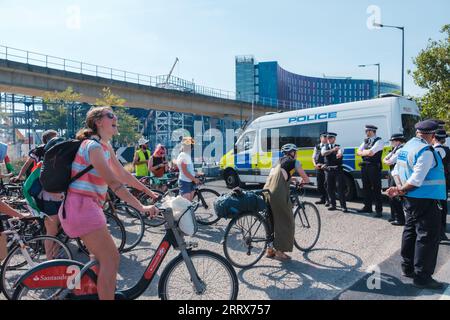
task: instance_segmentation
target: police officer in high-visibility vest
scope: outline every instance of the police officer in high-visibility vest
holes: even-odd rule
[[[382,160],[382,155],[384,147],[384,143],[381,138],[376,135],[378,128],[372,125],[366,125],[366,138],[357,151],[357,155],[362,157],[361,168],[363,186],[364,202],[364,207],[357,211],[361,213],[372,213],[372,203],[375,202],[376,213],[375,217],[378,218],[382,217],[382,213],[383,209],[382,204],[381,184],[382,176],[381,178],[382,166],[381,162]]]
[[[445,130],[441,129],[436,132],[434,143],[433,145],[435,149],[439,154],[443,160],[445,177],[446,179],[446,185],[447,193],[450,189],[450,149],[445,143],[448,136]],[[447,241],[449,240],[446,234],[447,221],[448,209],[448,204],[447,206],[448,199],[446,199],[441,202],[442,210],[442,224],[441,241]]]
[[[333,211],[337,210],[336,205],[336,181],[337,183],[337,189],[342,211],[347,213],[348,211],[346,203],[344,188],[345,185],[343,171],[342,167],[343,163],[343,152],[340,145],[335,144],[337,135],[336,133],[328,132],[327,137],[328,143],[321,149],[321,154],[324,158],[324,167],[326,178],[326,183],[328,196],[330,203],[329,211]]]
[[[325,163],[324,158],[321,153],[322,148],[328,143],[327,136],[327,132],[325,132],[320,134],[320,143],[316,145],[313,154],[312,158],[313,164],[316,169],[317,187],[318,191],[320,195],[320,201],[314,202],[317,204],[324,204],[329,206],[329,202],[326,188],[325,177],[325,172],[323,168]]]
[[[403,205],[406,217],[406,222],[403,234],[401,251],[403,275],[414,279],[414,286],[424,289],[442,289],[443,285],[432,278],[436,265],[439,247],[441,227],[441,214],[440,201],[446,199],[446,191],[444,170],[441,158],[431,145],[438,126],[436,122],[428,120],[416,124],[417,135],[403,147],[397,159],[397,163],[392,174],[398,186],[387,189],[388,197],[403,196]]]
[[[149,160],[151,156],[151,153],[148,147],[148,140],[142,137],[138,140],[139,148],[136,152],[133,160],[133,164],[135,167],[135,172],[136,178],[140,178],[149,176],[148,163]]]
[[[388,179],[389,187],[392,187],[396,185],[394,180],[392,176],[392,172],[396,164],[398,156],[400,152],[404,146],[406,142],[405,138],[403,134],[393,134],[390,140],[393,148],[391,152],[383,159],[383,163],[384,163],[390,167],[390,170]],[[400,197],[396,197],[389,200],[391,212],[391,217],[388,221],[395,226],[404,226],[405,222],[405,217]]]

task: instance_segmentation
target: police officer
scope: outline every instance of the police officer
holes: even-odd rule
[[[314,152],[312,158],[313,164],[316,169],[317,185],[320,196],[320,201],[314,202],[317,204],[324,204],[329,207],[328,194],[327,196],[325,173],[323,167],[325,163],[324,158],[321,153],[322,148],[328,143],[327,137],[327,133],[325,132],[320,134],[320,143],[315,146]]]
[[[450,188],[450,148],[444,144],[448,136],[445,130],[441,129],[436,132],[434,143],[434,147],[441,157],[443,161],[445,177],[446,179],[446,186],[447,192]],[[447,219],[448,211],[448,207],[447,203],[448,199],[441,201],[442,213],[442,224],[441,241],[447,241],[449,240],[446,234]]]
[[[342,166],[343,162],[343,155],[342,150],[339,145],[335,144],[337,133],[328,132],[327,137],[328,143],[322,147],[321,154],[324,158],[325,167],[323,167],[325,170],[326,182],[328,197],[330,204],[329,211],[336,211],[336,181],[338,184],[338,193],[341,206],[342,210],[346,213],[349,212],[346,205],[345,195],[344,188],[345,184]]]
[[[384,163],[390,167],[389,177],[389,187],[393,187],[396,185],[394,180],[392,176],[392,171],[395,166],[397,161],[398,155],[405,144],[406,140],[403,134],[393,134],[390,140],[393,148],[391,152],[383,159],[383,163]],[[401,200],[398,196],[394,198],[390,198],[389,200],[391,212],[391,217],[388,221],[395,226],[404,226],[405,222],[405,217],[403,209]]]
[[[381,173],[382,167],[381,163],[384,144],[381,138],[376,135],[378,128],[372,125],[366,125],[366,135],[367,137],[361,145],[357,152],[357,155],[362,157],[361,169],[363,186],[364,202],[364,207],[357,212],[362,213],[372,213],[372,204],[374,199],[376,212],[375,218],[379,218],[382,217],[382,211],[381,178]]]
[[[424,289],[442,289],[443,285],[432,278],[435,269],[438,253],[441,228],[441,214],[439,202],[446,199],[446,190],[443,164],[441,158],[431,145],[438,126],[436,122],[428,120],[416,124],[417,135],[403,147],[398,157],[397,162],[392,174],[398,186],[387,189],[387,193],[390,197],[403,196],[403,205],[406,216],[406,222],[403,234],[401,251],[403,276],[414,278],[414,286]]]

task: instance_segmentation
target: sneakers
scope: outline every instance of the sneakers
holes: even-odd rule
[[[395,220],[391,222],[391,225],[396,226],[405,226],[405,222],[400,222],[396,220]]]
[[[416,278],[415,278],[413,282],[413,285],[418,288],[422,289],[439,290],[443,289],[444,287],[445,286],[441,283],[431,278],[430,280],[426,281],[420,280]]]

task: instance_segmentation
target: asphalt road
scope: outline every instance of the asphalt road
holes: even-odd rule
[[[321,236],[314,250],[308,253],[302,253],[294,248],[291,261],[283,263],[272,259],[264,258],[253,267],[247,270],[236,269],[239,281],[239,299],[263,300],[270,299],[417,299],[441,299],[444,291],[435,293],[417,290],[411,285],[411,280],[400,275],[399,264],[399,253],[402,231],[402,227],[393,227],[386,221],[391,216],[387,202],[384,207],[384,218],[377,219],[364,214],[335,212],[331,213],[323,206],[319,206],[322,223]],[[141,245],[133,251],[124,255],[121,261],[119,288],[123,288],[134,284],[139,278],[163,235],[163,229],[148,229]],[[223,255],[222,242],[225,229],[230,220],[221,220],[215,226],[207,227],[201,226],[193,241],[198,241],[199,249],[208,249]],[[441,244],[436,279],[448,284],[450,280],[450,246]],[[370,268],[378,265],[380,273],[380,283],[368,281],[375,284],[373,291],[367,287],[367,279],[374,274]],[[157,299],[157,278],[140,299]],[[221,193],[229,192],[220,180],[207,185]],[[317,201],[318,197],[314,191],[307,191],[306,201]],[[353,211],[362,207],[361,202],[349,202],[348,207]],[[172,250],[167,257],[165,263],[178,253]]]
[[[319,206],[322,224],[320,239],[314,249],[308,253],[303,253],[294,248],[291,262],[281,262],[263,257],[258,264],[247,270],[236,269],[239,281],[239,300],[345,299],[450,299],[450,293],[417,290],[411,285],[412,280],[401,276],[399,267],[400,259],[399,253],[402,231],[402,227],[393,227],[387,222],[390,212],[386,202],[382,219],[376,219],[366,214],[334,212],[330,212],[323,206]],[[122,255],[118,283],[118,289],[124,289],[133,286],[142,276],[164,234],[163,227],[147,229],[143,241],[132,251]],[[207,249],[223,255],[222,242],[225,229],[230,220],[220,220],[215,226],[199,226],[199,230],[195,237],[189,240],[198,242],[198,249]],[[435,276],[437,280],[444,282],[448,286],[450,279],[450,244],[441,244],[438,265]],[[164,266],[179,253],[171,249],[153,282],[140,299],[158,299],[157,288],[159,278]],[[220,180],[206,184],[220,193],[230,192]],[[314,191],[308,191],[304,200],[315,202],[319,198]],[[362,202],[349,202],[348,206],[351,211],[362,207]],[[78,255],[79,260],[87,259]]]

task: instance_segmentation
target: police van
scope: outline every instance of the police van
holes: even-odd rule
[[[390,136],[395,133],[403,133],[408,140],[415,135],[415,125],[419,120],[419,109],[416,103],[412,100],[395,95],[386,95],[375,99],[287,112],[268,114],[253,121],[245,130],[234,145],[234,149],[223,156],[220,162],[220,169],[227,186],[231,188],[248,183],[265,183],[271,168],[277,163],[281,155],[280,148],[287,143],[293,143],[299,147],[298,158],[312,182],[316,182],[316,174],[312,159],[314,148],[319,142],[319,137],[322,132],[334,132],[338,134],[336,143],[341,145],[344,151],[345,190],[347,199],[352,199],[361,193],[362,188],[361,169],[360,164],[363,159],[355,153],[365,138],[365,125],[370,124],[379,127],[377,135],[383,139],[385,146],[383,157],[390,151],[389,140]],[[387,187],[387,179],[388,167],[383,165],[383,187]]]

